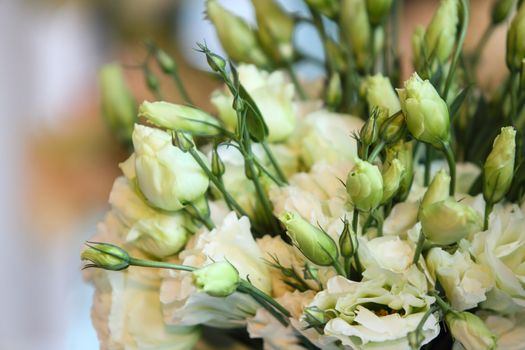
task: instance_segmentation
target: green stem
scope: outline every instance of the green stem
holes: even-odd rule
[[[377,210],[376,208],[376,212],[377,230],[377,236],[379,237],[383,236],[383,229],[384,217],[382,212],[379,207]]]
[[[456,184],[456,165],[454,155],[451,148],[449,143],[447,142],[443,144],[443,151],[448,163],[451,180],[449,190],[449,194],[450,196],[454,196]]]
[[[443,95],[443,98],[446,102],[450,86],[451,88],[452,81],[457,63],[462,50],[468,28],[469,20],[470,13],[468,0],[462,0],[460,1],[462,12],[462,23],[459,40],[455,50],[454,54],[447,77]]]
[[[473,52],[472,60],[472,64],[473,68],[476,67],[481,57],[483,49],[484,49],[496,26],[491,22],[485,29],[485,30],[482,35]]]
[[[368,158],[368,162],[371,163],[375,160],[375,159],[380,153],[382,151],[386,144],[382,139],[374,148],[369,157]]]
[[[375,71],[376,52],[375,51],[375,27],[371,26],[370,27],[369,47],[370,53],[370,60],[369,75],[373,75]]]
[[[173,71],[171,75],[172,78],[182,98],[186,104],[194,105],[182,81],[179,76],[177,71]]]
[[[430,182],[431,165],[432,159],[432,149],[431,145],[425,144],[425,153],[424,174],[424,186],[428,186]]]
[[[195,212],[191,212],[191,210],[185,209],[185,212],[189,215],[195,219],[199,221],[206,226],[207,229],[211,231],[212,230],[216,227],[215,226],[211,219],[209,217],[205,217],[203,216],[195,209],[194,208]]]
[[[355,262],[357,272],[360,276],[362,272],[363,271],[358,252],[359,245],[358,236],[358,223],[359,213],[357,209],[354,209],[353,213],[352,224],[352,228],[355,235],[355,240],[353,258]]]
[[[511,73],[510,88],[510,96],[511,102],[510,119],[511,123],[515,126],[518,112],[518,101],[519,77],[519,73],[517,72],[513,72],[515,73]]]
[[[357,209],[354,209],[353,213],[352,222],[352,228],[356,235],[358,234],[358,230],[357,232],[358,226],[358,219],[359,213]]]
[[[442,309],[444,313],[451,312],[449,311],[454,311],[447,302],[444,301],[439,295],[436,291],[430,291],[430,295],[435,297],[437,305]]]
[[[301,100],[306,100],[307,96],[305,91],[299,80],[291,63],[290,62],[286,62],[286,69],[289,74],[292,81],[296,89]]]
[[[419,235],[412,263],[414,264],[414,265],[418,263],[424,244],[425,240],[425,237],[423,231],[421,230],[419,234]]]
[[[154,261],[134,258],[130,256],[129,260],[129,264],[133,266],[147,267],[152,268],[161,268],[178,270],[191,272],[197,270],[195,267],[184,265],[170,263],[158,261]]]
[[[488,230],[489,224],[489,218],[493,208],[493,203],[489,201],[487,201],[485,206],[484,215],[484,226],[483,230],[485,231]]]
[[[332,265],[335,269],[338,274],[346,278],[347,276],[347,274],[344,267],[338,262],[340,261],[334,260]]]
[[[275,170],[277,175],[281,181],[285,184],[289,184],[288,183],[286,176],[279,165],[272,152],[267,142],[262,142],[262,145],[265,152],[272,165]]]
[[[265,300],[265,302],[266,302],[271,305],[285,316],[287,317],[291,317],[291,315],[289,311],[285,308],[278,302],[270,296],[253,285],[247,281],[242,279],[239,286],[247,291],[252,295],[256,295],[261,298]]]

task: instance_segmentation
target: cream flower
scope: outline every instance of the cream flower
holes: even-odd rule
[[[402,273],[408,270],[412,263],[414,255],[414,249],[409,242],[402,240],[397,236],[384,236],[372,239],[368,242],[365,238],[359,237],[359,255],[361,262],[365,268],[375,266],[395,272]]]
[[[492,288],[494,281],[490,273],[487,268],[472,261],[468,252],[465,252],[459,249],[452,255],[440,248],[432,248],[426,256],[426,264],[434,280],[438,280],[443,287],[447,297],[454,309],[460,311],[473,308],[486,299],[485,294]]]
[[[505,207],[496,207],[491,216],[489,230],[476,234],[472,242],[471,253],[477,262],[487,267],[495,279],[495,288],[487,294],[487,301],[483,303],[482,307],[505,313],[513,313],[525,307],[525,217],[517,206],[509,206]]]
[[[523,349],[523,345],[525,342],[525,313],[520,313],[510,316],[504,316],[483,311],[477,313],[484,321],[486,326],[497,336],[497,349],[502,350],[519,350]]]
[[[376,268],[371,268],[365,271],[363,281],[357,282],[347,280],[339,275],[329,280],[327,288],[323,291],[317,294],[312,303],[308,307],[321,312],[326,312],[330,315],[329,320],[324,327],[324,334],[339,339],[344,346],[360,349],[385,348],[392,349],[409,349],[407,334],[416,328],[426,311],[435,300],[427,295],[425,276],[415,268],[410,270],[406,276]],[[423,326],[424,339],[423,344],[427,343],[439,333],[439,324],[433,314],[428,319]],[[369,309],[369,305],[376,305],[377,308]]]
[[[268,140],[271,142],[279,142],[284,141],[293,133],[296,126],[296,113],[293,102],[294,90],[294,85],[286,81],[285,76],[283,72],[277,71],[270,73],[258,69],[253,65],[244,65],[240,64],[238,68],[239,79],[258,107],[269,130]],[[229,91],[224,89],[217,90],[212,94],[211,101],[217,109],[220,117],[228,128],[234,130],[237,124],[237,116],[232,107],[233,101],[233,97]]]

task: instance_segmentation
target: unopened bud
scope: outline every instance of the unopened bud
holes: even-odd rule
[[[286,212],[278,218],[286,227],[287,233],[296,247],[302,252],[305,257],[313,263],[322,266],[329,266],[336,262],[338,255],[337,246],[333,239],[325,232],[306,221],[298,214],[294,212]]]
[[[240,283],[240,279],[238,271],[231,263],[224,261],[220,262],[216,262],[196,270],[192,272],[194,282],[196,287],[211,296],[218,297],[225,297],[230,295],[235,292]]]
[[[169,55],[164,51],[162,49],[156,48],[155,51],[155,56],[160,67],[164,73],[168,74],[172,74],[175,72],[176,68],[176,63],[170,55]]]
[[[377,118],[384,121],[380,130],[380,137],[386,144],[390,144],[398,142],[405,135],[406,129],[405,117],[403,113],[399,112],[391,116],[386,118],[384,117],[385,113],[383,111],[383,115]]]
[[[257,179],[260,173],[260,172],[259,168],[254,165],[252,166],[250,166],[249,162],[246,162],[245,160],[245,175],[247,179],[252,180]]]
[[[425,43],[424,41],[425,33],[425,28],[422,26],[417,26],[412,35],[411,41],[413,57],[413,65],[415,70],[419,72],[423,69],[425,62],[425,51],[424,47]]]
[[[371,164],[365,161],[357,160],[356,164],[348,175],[346,183],[346,188],[354,207],[363,212],[369,212],[377,207],[380,203],[383,196],[383,182],[381,174],[377,166]]]
[[[516,138],[516,130],[512,127],[504,127],[494,141],[492,150],[485,162],[483,175],[484,175],[483,193],[485,201],[492,203],[496,203],[500,201],[509,190],[513,179],[514,171],[516,147],[515,136]]]
[[[181,132],[175,131],[177,132],[173,132],[172,140],[173,145],[177,147],[184,152],[186,152],[195,147],[195,145],[193,141],[190,136],[183,132]]]
[[[340,75],[337,73],[333,73],[329,79],[326,91],[326,102],[328,106],[333,107],[337,107],[340,103],[342,99],[342,89]]]
[[[371,25],[375,27],[382,23],[387,16],[390,10],[392,4],[392,0],[367,0],[366,3],[367,7],[368,15]]]
[[[83,267],[86,268],[95,267],[108,270],[117,271],[125,269],[129,266],[130,258],[127,252],[114,244],[104,243],[89,242],[85,244],[89,247],[81,253],[81,260],[90,262]]]
[[[491,17],[493,25],[494,24],[499,24],[503,22],[508,16],[511,11],[514,4],[515,0],[497,0],[493,3]]]
[[[454,339],[459,342],[467,350],[475,350],[479,349],[494,350],[497,346],[497,337],[493,334],[479,317],[469,312],[462,312],[450,311],[445,316],[445,320],[449,328]]]
[[[383,179],[383,195],[381,203],[386,203],[394,197],[397,193],[404,175],[405,169],[402,163],[398,159],[394,159],[389,165],[387,169],[382,173]]]
[[[408,195],[412,184],[414,175],[413,168],[413,142],[405,142],[401,140],[393,145],[389,146],[386,150],[386,161],[391,163],[394,159],[398,159],[402,164],[405,170],[403,174],[398,192],[396,198],[401,201],[404,201]]]
[[[159,91],[160,87],[160,83],[157,77],[153,74],[149,68],[144,68],[144,74],[146,81],[147,86],[151,91],[155,92]]]
[[[345,55],[340,45],[333,40],[328,38],[325,43],[328,54],[326,59],[327,59],[330,65],[333,70],[338,72],[342,72],[346,71],[347,67],[347,63]]]
[[[355,235],[354,234],[350,226],[350,225],[349,221],[345,218],[343,222],[344,222],[344,227],[342,232],[339,238],[339,246],[340,252],[343,257],[347,257],[347,258],[352,256],[354,251],[353,239],[351,238]]]
[[[216,54],[209,52],[207,53],[206,54],[207,62],[210,67],[213,71],[218,72],[224,71],[226,66],[226,61],[220,56]]]
[[[377,141],[378,137],[378,130],[376,118],[376,113],[373,113],[368,119],[363,126],[360,131],[359,136],[360,140],[365,147],[369,146],[373,144]]]
[[[427,57],[427,59],[433,57],[437,58],[439,62],[443,63],[448,60],[453,50],[456,40],[456,33],[459,20],[458,12],[459,8],[459,4],[458,0],[442,0],[440,5],[425,33],[425,46],[428,51],[427,54],[431,57]]]
[[[389,78],[377,73],[376,75],[367,77],[361,85],[361,91],[363,95],[365,95],[369,107],[369,111],[372,111],[379,106],[387,111],[383,120],[378,120],[378,126],[381,127],[386,118],[398,112],[401,108],[399,99],[391,83]]]
[[[212,155],[211,164],[212,172],[215,176],[220,177],[225,173],[225,166],[222,160],[219,155],[216,146],[212,151]]]
[[[357,65],[358,69],[365,69],[370,64],[369,59],[369,54],[370,36],[372,35],[367,13],[365,0],[342,0],[341,4],[340,22],[341,20],[341,28],[344,33],[343,37],[349,38],[349,45],[352,49]]]
[[[307,4],[324,15],[330,18],[334,19],[339,15],[340,9],[340,0],[305,0]]]
[[[423,208],[437,202],[443,201],[449,197],[449,190],[451,178],[445,171],[446,170],[441,169],[436,173],[423,197],[420,207]]]
[[[521,70],[522,61],[525,57],[525,4],[521,4],[514,18],[511,23],[510,27],[507,33],[507,42],[506,61],[508,68],[512,71],[517,71]]]

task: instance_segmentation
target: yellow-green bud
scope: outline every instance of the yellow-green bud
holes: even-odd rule
[[[378,120],[384,120],[381,127],[380,132],[380,136],[383,141],[387,144],[395,143],[399,141],[405,134],[406,130],[405,116],[401,113],[396,114],[389,117],[385,118],[386,113],[383,113],[383,115],[378,117]]]
[[[492,7],[491,19],[493,24],[498,24],[504,21],[508,16],[511,11],[514,4],[515,0],[495,0]]]
[[[340,252],[343,257],[347,257],[347,258],[352,256],[354,251],[353,238],[352,238],[355,234],[351,229],[349,221],[345,218],[344,221],[344,227],[342,232],[339,238],[339,246]]]
[[[386,161],[391,163],[394,159],[398,159],[402,164],[405,170],[402,177],[398,193],[396,197],[402,201],[404,201],[408,195],[411,187],[414,175],[413,168],[413,142],[404,142],[402,140],[391,146],[386,149]]]
[[[333,107],[337,107],[340,103],[342,99],[342,89],[340,75],[337,73],[333,73],[330,78],[326,90],[326,102],[328,106]]]
[[[328,54],[326,59],[328,60],[329,64],[333,70],[338,72],[342,72],[346,71],[347,67],[347,63],[345,55],[340,45],[336,42],[330,38],[327,38],[326,43],[325,43]]]
[[[340,22],[341,20],[341,28],[343,32],[343,37],[349,40],[348,44],[352,49],[357,65],[358,69],[365,69],[369,63],[369,52],[370,36],[372,35],[370,26],[368,21],[368,17],[365,0],[342,0],[341,5]]]
[[[225,172],[225,167],[224,163],[220,157],[218,153],[217,148],[215,147],[212,152],[212,156],[211,163],[212,173],[216,176],[221,177]]]
[[[382,23],[387,16],[390,10],[392,4],[392,0],[366,0],[368,15],[370,22],[374,27]]]
[[[172,74],[176,69],[176,63],[171,56],[166,53],[166,52],[159,48],[155,48],[155,56],[160,67],[164,73],[168,74]]]
[[[424,45],[425,29],[423,26],[417,26],[412,35],[411,42],[412,46],[413,58],[413,64],[415,71],[419,71],[424,67],[425,61],[424,55],[425,51],[423,49]]]
[[[423,208],[437,202],[439,202],[449,198],[449,190],[451,178],[445,171],[443,168],[436,173],[423,197],[420,207]]]
[[[450,121],[448,109],[446,102],[442,99],[432,84],[427,80],[422,80],[416,72],[404,84],[405,88],[397,90],[399,95],[403,112],[405,116],[408,129],[413,136],[418,140],[429,144],[438,149],[443,149],[443,143],[449,142],[449,129]]]
[[[124,79],[121,67],[117,64],[109,64],[104,66],[100,72],[100,80],[101,98],[102,114],[109,127],[119,141],[124,142],[130,142],[133,130],[133,126],[136,119],[136,103],[128,88]]]
[[[377,113],[373,113],[368,119],[363,126],[360,131],[359,136],[361,142],[365,147],[373,144],[377,141],[378,137],[378,130],[376,118]]]
[[[511,23],[510,27],[507,33],[507,44],[506,59],[507,65],[511,71],[518,71],[521,69],[521,65],[522,61],[525,57],[525,3],[522,3],[519,8],[514,18]]]
[[[195,147],[195,145],[190,135],[187,135],[183,132],[178,132],[178,131],[172,133],[172,144],[177,147],[184,152],[188,152],[191,149]]]
[[[207,113],[198,109],[182,105],[160,101],[154,102],[144,101],[139,108],[138,116],[144,117],[157,126],[168,129],[187,132],[209,136],[217,135],[219,131],[216,126],[220,125],[216,119]]]
[[[148,68],[144,68],[144,74],[147,86],[151,91],[156,92],[160,89],[160,82],[156,75]]]
[[[340,7],[340,0],[305,0],[307,4],[324,15],[330,18],[335,18],[339,15]]]
[[[383,196],[383,182],[381,174],[377,166],[371,164],[365,161],[357,160],[357,162],[348,175],[346,183],[346,188],[354,207],[361,211],[369,212],[377,207],[380,203]]]
[[[387,169],[382,173],[383,179],[383,195],[381,203],[386,203],[393,198],[398,191],[400,187],[401,181],[404,175],[405,169],[403,165],[400,160],[394,159],[389,165]]]
[[[101,268],[108,270],[117,271],[125,269],[129,266],[130,258],[127,252],[121,248],[113,244],[105,243],[88,242],[87,244],[88,248],[81,253],[81,260],[91,262],[86,264],[84,268],[94,267]]]
[[[294,22],[293,18],[285,13],[278,4],[271,0],[252,0],[255,9],[258,28],[258,37],[262,46],[266,53],[270,56],[277,62],[286,61],[290,61],[293,56],[293,44],[292,44],[294,28]]]
[[[252,63],[258,66],[264,66],[268,65],[268,60],[266,56],[259,46],[257,38],[255,33],[246,21],[226,10],[219,4],[217,0],[207,0],[207,15],[214,25],[223,48],[231,59],[239,62]]]
[[[492,150],[485,162],[483,175],[484,177],[483,191],[484,199],[488,202],[495,203],[500,201],[510,188],[513,178],[515,161],[516,145],[515,139],[516,131],[513,127],[504,127],[494,141]]]
[[[385,119],[399,111],[401,108],[398,97],[388,77],[386,77],[380,74],[375,74],[377,75],[367,77],[361,85],[361,92],[365,95],[370,111],[373,111],[375,108],[380,107],[387,110],[386,117],[382,120],[378,120],[378,127],[381,127]]]
[[[238,271],[231,263],[224,261],[220,262],[216,262],[196,270],[192,272],[194,283],[196,287],[211,296],[218,297],[225,297],[230,295],[235,292],[240,283],[240,279]]]
[[[338,255],[337,246],[333,239],[326,233],[319,228],[311,224],[305,220],[298,214],[294,212],[286,212],[280,216],[279,219],[286,227],[287,233],[296,247],[300,250],[305,257],[313,263],[322,266],[328,266],[333,264],[337,259]]]
[[[210,67],[213,71],[217,72],[224,71],[226,66],[226,61],[220,56],[216,54],[209,52],[207,53],[206,54],[207,62]]]
[[[439,245],[447,245],[452,244],[474,233],[479,232],[482,228],[482,221],[480,216],[472,207],[456,201],[449,197],[448,199],[422,207],[420,213],[420,219],[423,232],[426,238],[432,242]]]
[[[458,14],[459,4],[458,0],[442,0],[440,5],[425,33],[425,46],[427,50],[428,58],[434,57],[438,59],[439,62],[444,63],[450,56],[453,50],[456,39],[456,33],[459,20]]]
[[[479,317],[469,312],[462,312],[450,311],[445,316],[445,320],[449,328],[454,339],[460,342],[463,347],[467,350],[477,350],[481,349],[492,350],[497,348],[497,337],[493,334]]]

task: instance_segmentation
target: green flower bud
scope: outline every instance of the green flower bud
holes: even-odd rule
[[[285,13],[278,4],[271,0],[252,0],[255,9],[258,28],[258,37],[263,48],[267,54],[273,58],[275,62],[290,61],[293,57],[293,42],[294,22],[293,18]]]
[[[172,144],[177,147],[184,152],[188,152],[191,149],[195,147],[195,145],[190,135],[186,135],[185,133],[181,132],[173,132],[172,135]]]
[[[133,128],[136,118],[136,103],[128,88],[124,79],[121,67],[117,64],[109,64],[104,66],[100,72],[100,80],[101,98],[102,114],[107,124],[112,132],[120,142],[126,143],[130,141]]]
[[[354,207],[361,211],[369,212],[377,207],[380,203],[383,196],[383,182],[381,174],[377,166],[358,159],[356,164],[348,175],[346,183],[346,188]]]
[[[453,50],[456,39],[456,33],[459,20],[458,14],[459,4],[458,0],[442,0],[439,8],[432,18],[432,20],[425,33],[425,45],[429,58],[436,57],[439,62],[443,63],[448,60]]]
[[[334,19],[339,15],[340,7],[340,0],[305,0],[306,3],[313,8],[318,11],[322,14],[330,18]]]
[[[425,52],[423,48],[425,44],[424,42],[425,32],[425,28],[422,26],[417,26],[412,35],[411,42],[412,46],[413,58],[413,64],[415,71],[419,71],[423,69],[425,62],[424,54]]]
[[[240,283],[240,279],[238,271],[231,263],[224,261],[220,262],[216,262],[196,270],[192,272],[194,283],[196,287],[211,296],[218,297],[225,297],[230,295],[235,292]]]
[[[216,54],[209,52],[206,53],[207,62],[210,67],[213,71],[217,72],[224,71],[226,66],[226,61],[220,56]]]
[[[352,49],[357,65],[358,69],[365,69],[369,63],[369,52],[370,36],[372,35],[368,20],[368,15],[366,9],[366,5],[365,0],[341,0],[341,12],[340,14],[341,28],[343,32],[343,37],[349,40],[348,44]]]
[[[137,181],[141,191],[152,206],[170,211],[174,211],[182,209],[185,203],[194,201],[201,197],[208,189],[209,179],[204,171],[190,153],[186,153],[172,144],[172,137],[167,133],[161,130],[136,124],[133,134],[133,143],[135,151],[135,166]],[[207,163],[206,157],[199,152],[195,150],[203,162]]]
[[[160,82],[156,75],[148,68],[146,66],[144,69],[144,75],[148,89],[154,92],[155,92],[159,91],[160,87]]]
[[[220,177],[225,173],[225,167],[224,163],[220,157],[218,153],[217,148],[215,147],[212,152],[212,156],[211,163],[212,172],[215,176]]]
[[[480,215],[471,207],[456,201],[449,197],[448,199],[422,207],[420,213],[420,219],[423,232],[426,238],[432,242],[439,245],[447,245],[452,244],[474,233],[479,232],[482,228],[482,221]]]
[[[497,338],[488,328],[482,320],[477,316],[469,312],[460,312],[450,311],[445,316],[445,320],[451,332],[454,339],[460,342],[463,347],[467,350],[474,350],[483,349],[492,350],[497,348]]]
[[[251,27],[241,18],[224,9],[216,0],[207,0],[207,8],[206,12],[208,17],[214,25],[223,48],[231,59],[239,62],[252,63],[258,66],[264,66],[268,65],[268,60],[266,56],[259,46],[257,38]]]
[[[369,19],[372,26],[376,26],[382,23],[387,16],[390,10],[392,4],[392,0],[367,0],[366,2],[368,14]]]
[[[384,120],[381,127],[380,132],[380,137],[386,144],[390,144],[395,143],[402,139],[405,134],[406,130],[406,126],[405,119],[403,113],[398,113],[386,118],[385,119],[386,111],[382,115],[378,116],[378,120]],[[381,121],[377,122],[381,124]]]
[[[438,149],[442,149],[444,143],[449,142],[449,129],[450,121],[448,109],[446,102],[442,99],[432,84],[427,80],[422,80],[415,72],[410,79],[404,83],[405,89],[397,89],[405,117],[408,129],[413,136],[418,140],[430,144]]]
[[[373,113],[371,117],[367,120],[359,132],[359,136],[360,140],[365,147],[373,144],[377,141],[378,137],[378,129],[376,119],[377,113]]]
[[[319,228],[316,227],[305,220],[298,214],[294,212],[286,212],[280,216],[279,219],[286,227],[287,233],[296,247],[300,250],[305,257],[313,263],[322,266],[331,266],[337,259],[338,255],[337,246],[331,237]]]
[[[215,127],[220,125],[216,119],[207,113],[198,109],[182,105],[160,101],[154,102],[144,101],[139,108],[138,116],[144,117],[157,126],[168,129],[193,133],[201,135],[210,136],[217,135],[220,131]]]
[[[342,72],[346,71],[347,67],[347,63],[345,55],[340,45],[336,42],[330,38],[327,38],[325,45],[328,53],[327,58],[328,61],[333,70],[338,72]]]
[[[511,23],[510,27],[507,33],[507,43],[506,60],[508,68],[512,71],[519,71],[521,68],[521,63],[525,56],[525,4],[521,4],[514,18]]]
[[[380,74],[375,74],[377,75],[367,77],[361,86],[361,90],[366,97],[370,112],[377,107],[380,107],[387,110],[386,117],[382,120],[378,120],[378,126],[381,127],[385,119],[393,115],[401,109],[400,103],[395,91],[388,77],[386,77]]]
[[[404,201],[408,195],[412,184],[414,175],[413,168],[413,142],[408,142],[400,141],[395,144],[391,146],[386,149],[386,161],[391,163],[394,159],[398,159],[402,164],[405,170],[403,174],[398,192],[396,196],[399,200]]]
[[[420,207],[423,208],[428,206],[434,203],[439,202],[445,200],[449,197],[449,190],[451,178],[445,171],[446,170],[441,169],[436,173],[423,197]]]
[[[345,218],[344,221],[344,227],[342,232],[339,238],[339,246],[340,252],[343,257],[350,257],[353,255],[354,249],[353,245],[353,241],[352,237],[356,234],[351,229],[349,221]]]
[[[398,191],[400,187],[401,181],[404,175],[405,169],[402,163],[398,159],[394,159],[383,173],[383,195],[381,203],[386,203],[393,198]]]
[[[513,0],[495,0],[492,7],[491,19],[493,24],[499,24],[501,23],[507,18],[511,11],[515,1]]]
[[[166,52],[159,48],[155,48],[155,56],[158,63],[163,72],[167,74],[171,74],[175,72],[176,68],[176,63],[171,56],[166,53]]]
[[[113,244],[105,243],[88,242],[87,244],[88,248],[81,253],[81,260],[91,262],[86,264],[84,268],[95,267],[115,271],[126,269],[129,265],[130,258],[127,252],[121,248]]]
[[[516,145],[515,139],[516,131],[513,127],[504,127],[494,141],[492,150],[485,162],[483,176],[484,174],[483,193],[484,198],[487,202],[494,203],[499,202],[509,190],[513,179],[515,161]]]
[[[340,103],[342,99],[342,89],[340,75],[337,73],[333,73],[329,79],[326,91],[326,97],[325,99],[328,106],[333,107],[337,107]]]

